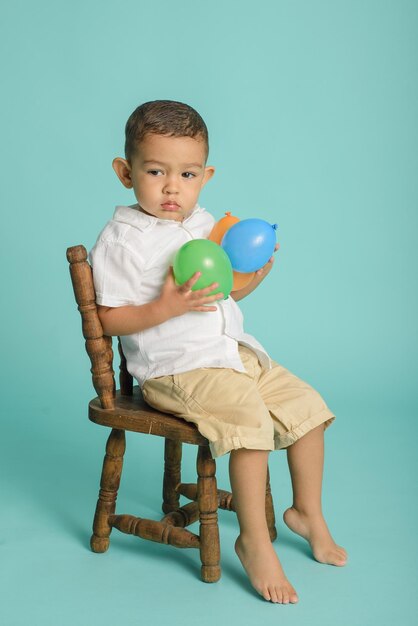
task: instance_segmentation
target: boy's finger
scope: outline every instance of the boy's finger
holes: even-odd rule
[[[183,291],[187,291],[191,290],[195,283],[197,282],[201,275],[201,272],[196,272],[190,279],[181,285],[181,290]]]
[[[213,283],[207,287],[201,289],[194,292],[196,296],[196,297],[200,297],[210,293],[219,286],[219,284],[215,282],[216,283]]]
[[[193,311],[212,312],[217,311],[217,308],[213,306],[197,306],[190,309]]]
[[[168,271],[166,277],[166,281],[173,281],[174,283],[174,275],[173,266],[169,266]]]
[[[204,307],[211,303],[212,302],[216,302],[224,297],[223,293],[217,293],[216,295],[212,296],[206,296],[206,298],[200,298],[196,300],[193,301],[193,308],[202,306]],[[209,307],[212,308],[214,307]],[[217,311],[216,307],[215,308]]]
[[[202,304],[216,301],[224,298],[224,294],[222,293],[218,293],[211,296],[207,296],[201,299],[200,301]]]

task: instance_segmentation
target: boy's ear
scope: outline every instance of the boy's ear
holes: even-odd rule
[[[120,157],[113,159],[112,166],[115,172],[119,179],[126,188],[132,188],[133,186],[131,178],[131,168],[127,160]]]
[[[202,187],[212,178],[215,172],[215,168],[212,166],[207,166],[206,168],[205,166],[205,170],[202,182]]]

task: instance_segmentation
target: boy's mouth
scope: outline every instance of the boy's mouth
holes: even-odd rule
[[[181,207],[175,202],[164,202],[166,203],[162,203],[161,205],[164,210],[173,211],[177,210]]]

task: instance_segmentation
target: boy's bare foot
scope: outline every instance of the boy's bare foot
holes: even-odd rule
[[[325,521],[322,515],[314,516],[305,515],[301,513],[293,507],[289,507],[284,513],[283,518],[286,524],[291,530],[304,538],[310,543],[314,557],[318,562],[339,566],[344,566],[347,561],[347,554],[345,550],[336,544],[332,538]]]
[[[298,597],[293,587],[287,579],[284,573],[276,553],[268,537],[262,541],[253,542],[240,535],[237,539],[235,545],[235,549],[248,576],[251,583],[258,593],[263,596],[266,600],[281,604],[295,603],[298,601]]]

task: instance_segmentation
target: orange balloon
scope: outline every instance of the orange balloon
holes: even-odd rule
[[[210,240],[220,245],[223,238],[228,229],[241,220],[230,213],[232,212],[226,212],[224,217],[219,220],[214,226],[208,238]],[[241,289],[248,285],[255,275],[255,272],[247,273],[242,273],[234,271],[233,274],[233,284],[232,291],[236,291]]]
[[[255,275],[255,272],[246,273],[242,273],[233,271],[233,284],[232,291],[236,291],[243,288],[249,284]]]
[[[214,226],[208,238],[210,240],[220,245],[224,235],[234,224],[240,221],[237,217],[231,215],[231,212],[226,212],[224,217],[219,220]]]

